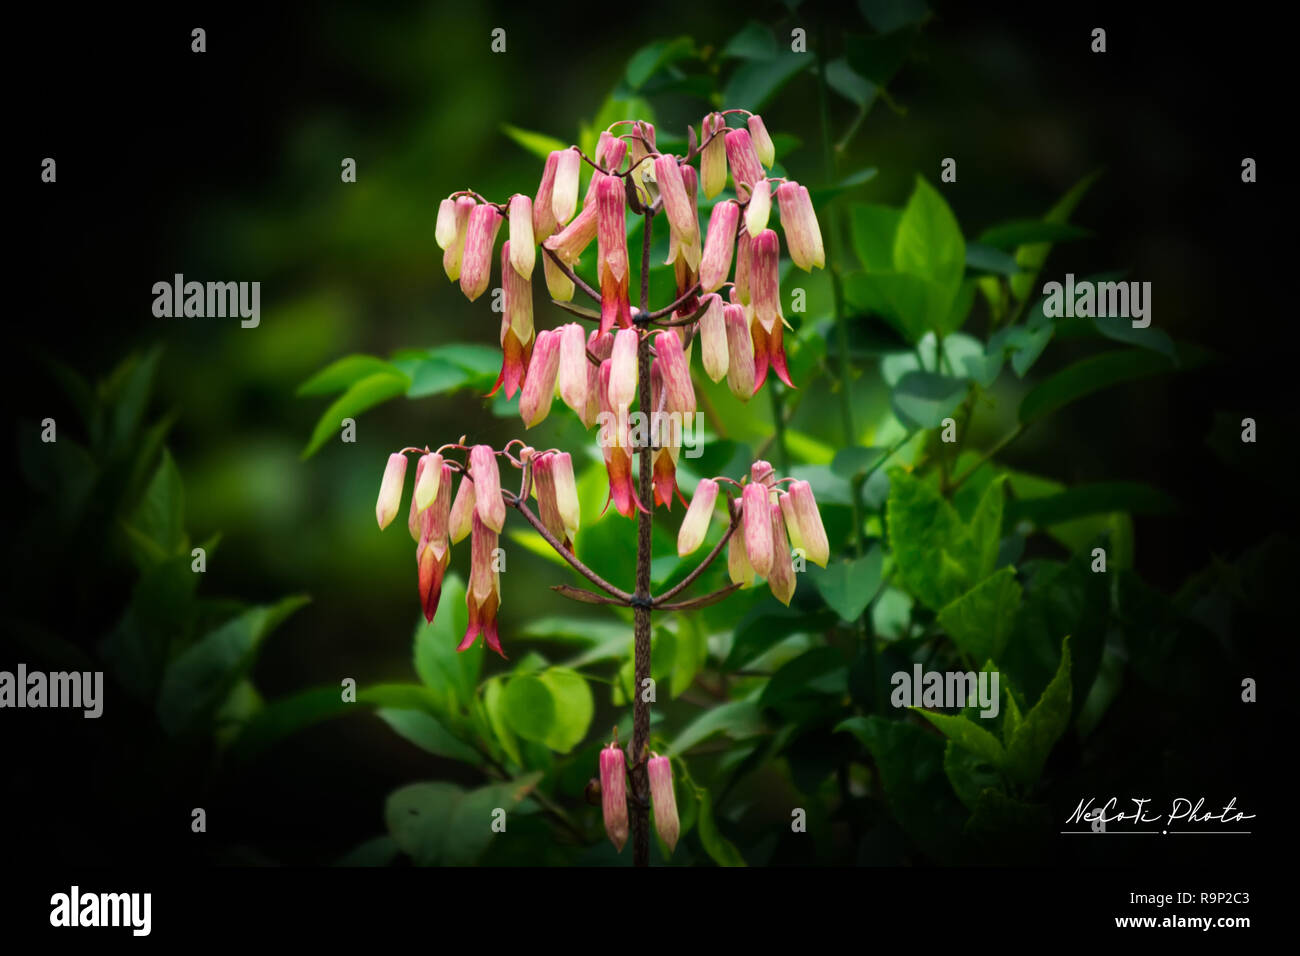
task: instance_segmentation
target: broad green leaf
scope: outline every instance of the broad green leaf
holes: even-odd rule
[[[1163,355],[1175,364],[1179,363],[1176,347],[1168,334],[1161,329],[1150,326],[1143,328],[1133,326],[1130,320],[1113,318],[1093,317],[1092,322],[1095,329],[1103,336],[1112,340],[1155,351]]]
[[[844,621],[851,622],[856,621],[874,596],[880,585],[883,560],[883,553],[878,543],[874,544],[863,557],[847,560],[832,560],[824,570],[810,571],[815,586],[826,602]]]
[[[891,482],[886,511],[890,544],[899,574],[904,584],[928,607],[937,610],[966,592],[976,581],[975,571],[981,560],[972,547],[968,531],[955,510],[935,489],[899,468],[890,473]]]
[[[733,72],[725,88],[722,100],[732,108],[742,108],[757,111],[791,79],[799,72],[809,67],[813,59],[805,54],[778,51],[777,55],[769,59],[755,59],[744,62]]]
[[[1006,759],[1006,754],[1002,745],[994,734],[962,715],[951,715],[925,710],[916,706],[909,708],[927,720],[951,741],[997,767],[1001,767]]]
[[[503,701],[505,719],[511,730],[522,739],[545,744],[556,729],[558,721],[556,700],[548,684],[535,675],[524,674],[513,676],[506,684]]]
[[[708,651],[707,634],[698,619],[691,615],[679,615],[676,646],[671,677],[670,694],[675,699],[691,686],[707,658]]]
[[[434,356],[423,360],[413,366],[410,373],[410,385],[406,393],[408,398],[419,398],[433,395],[450,393],[468,383],[473,377],[465,368],[447,359],[438,356]]]
[[[825,77],[828,86],[864,111],[868,110],[873,103],[878,93],[878,86],[852,69],[845,58],[840,57],[825,64]]]
[[[759,699],[759,707],[771,707],[791,698],[814,692],[835,697],[841,695],[846,691],[847,663],[843,654],[834,648],[822,646],[810,649],[782,666],[767,683]]]
[[[1040,243],[1046,244],[1090,237],[1092,231],[1064,222],[1056,222],[1045,220],[1023,219],[999,224],[988,229],[979,235],[978,242],[983,245],[1000,249],[1013,249],[1017,246]]]
[[[401,850],[410,856],[416,865],[468,865],[475,862],[496,834],[493,829],[498,808],[510,812],[527,796],[543,775],[539,772],[504,783],[493,784],[469,792],[451,783],[435,782],[412,784],[391,793],[385,805],[385,816],[390,834]]]
[[[173,556],[184,549],[187,541],[184,525],[184,499],[182,479],[170,452],[164,449],[161,460],[130,523],[130,531],[149,545],[135,549],[138,562],[152,564]]]
[[[420,679],[433,693],[442,715],[449,718],[467,709],[477,687],[484,651],[481,641],[463,652],[456,650],[467,629],[467,614],[464,583],[456,573],[449,573],[445,576],[438,610],[432,623],[418,622],[413,638],[413,653],[415,670]]]
[[[1140,348],[1107,352],[1081,360],[1056,373],[1029,392],[1021,401],[1018,414],[1021,424],[1029,424],[1046,416],[1072,402],[1115,384],[1136,380],[1171,371],[1174,367],[1166,357]]]
[[[530,153],[544,160],[554,151],[566,149],[570,144],[552,136],[522,129],[506,123],[501,123],[500,128],[507,136]]]
[[[722,51],[721,56],[745,59],[766,60],[774,58],[778,53],[777,43],[770,28],[750,20],[746,25],[727,42]]]
[[[628,62],[625,73],[628,84],[634,90],[638,89],[653,75],[662,68],[678,60],[694,56],[694,43],[690,36],[682,36],[674,39],[656,40],[643,47],[634,54]]]
[[[215,711],[238,681],[251,669],[265,637],[286,618],[310,600],[300,595],[286,598],[275,604],[251,608],[207,634],[169,664],[163,676],[157,707],[158,716],[165,730],[174,736],[196,728],[202,719]]]
[[[1010,326],[999,331],[992,336],[986,348],[986,354],[991,357],[1011,357],[1012,365],[1018,377],[1022,378],[1037,360],[1054,335],[1055,327],[1050,323],[1045,323],[1034,328],[1030,328],[1025,325]]]
[[[742,867],[746,865],[743,857],[733,843],[725,838],[718,830],[714,817],[711,794],[707,789],[701,788],[697,790],[699,799],[699,808],[697,826],[701,842],[706,852],[718,865],[726,867]]]
[[[850,207],[850,224],[853,247],[867,272],[888,272],[894,269],[894,242],[902,216],[902,210],[880,204],[856,203]]]
[[[375,714],[395,732],[416,746],[434,755],[477,765],[483,761],[481,755],[450,732],[434,717],[423,710],[413,709],[379,708]]]
[[[944,419],[950,417],[965,399],[969,386],[966,380],[924,371],[909,371],[901,377],[891,393],[891,407],[898,418],[907,428],[939,428],[943,423]]]
[[[725,703],[704,712],[682,730],[669,746],[668,755],[682,755],[698,744],[718,733],[726,733],[734,739],[741,739],[761,733],[764,727],[758,706],[752,701],[743,700]]]
[[[368,376],[353,383],[342,396],[332,403],[319,420],[307,445],[301,454],[302,459],[310,458],[328,441],[340,435],[344,419],[353,418],[368,409],[405,393],[411,383],[406,376],[396,372],[380,372]]]
[[[971,541],[977,563],[973,570],[974,580],[979,581],[991,574],[994,570],[1001,539],[1005,499],[1004,486],[1006,481],[1005,476],[999,475],[990,482],[981,497],[970,523]]]
[[[549,748],[560,753],[567,753],[584,740],[594,715],[594,700],[587,680],[572,670],[556,667],[544,671],[538,678],[551,694],[554,714],[553,721],[544,741]]]
[[[1031,242],[1018,246],[1015,258],[1024,271],[1009,280],[1016,300],[1024,300],[1036,285],[1038,275],[1052,248],[1052,242]],[[1097,170],[1081,178],[1043,217],[1043,221],[1055,224],[1067,224],[1078,204],[1101,174],[1101,170]]]
[[[504,680],[498,676],[485,683],[483,700],[490,727],[506,755],[518,766],[523,767],[523,761],[516,735],[510,728],[506,719],[504,707]]]
[[[362,354],[353,354],[337,360],[314,374],[298,387],[296,394],[300,396],[324,395],[344,390],[361,380],[375,374],[386,373],[396,373],[397,369],[392,363],[376,357]]]
[[[970,750],[960,746],[950,739],[947,744],[944,755],[944,771],[957,796],[968,809],[974,809],[982,790],[992,788],[999,788],[1003,786],[1001,773],[989,762]]]
[[[963,273],[965,261],[965,242],[956,220],[945,199],[922,177],[918,175],[913,192],[903,211],[894,240],[893,261],[895,270],[936,282],[941,288],[951,289],[954,296]]]
[[[1069,723],[1072,705],[1070,639],[1068,635],[1062,642],[1061,659],[1056,675],[1048,685],[1037,703],[1023,717],[1007,745],[1007,769],[1011,776],[1024,786],[1032,785],[1038,778],[1051,750]]]
[[[1020,270],[1013,256],[992,246],[974,242],[967,242],[965,263],[968,269],[999,274],[1009,276],[1017,274]]]
[[[1021,604],[1022,590],[1015,578],[1014,567],[1004,567],[940,610],[938,616],[938,622],[961,650],[974,659],[998,658],[1014,628],[1016,618]]]

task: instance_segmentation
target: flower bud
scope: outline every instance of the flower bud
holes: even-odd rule
[[[626,786],[625,759],[623,752],[616,744],[601,749],[599,759],[601,794],[604,824],[608,836],[619,853],[627,842],[629,829]]]
[[[736,235],[740,206],[729,200],[715,204],[711,213],[700,265],[700,285],[704,292],[714,292],[726,282],[731,265],[736,242]]]
[[[565,302],[572,300],[575,289],[574,283],[547,254],[543,253],[542,258],[544,272],[548,293],[553,300]]]
[[[799,268],[809,272],[814,268],[824,268],[825,258],[823,243],[818,223],[808,190],[794,181],[789,181],[780,185],[776,192],[782,222],[791,259]]]
[[[431,623],[435,615],[439,603],[444,575],[450,560],[450,549],[448,543],[448,531],[452,476],[450,465],[443,462],[437,465],[439,476],[437,496],[420,518],[421,532],[417,545],[418,582],[422,608],[427,621]]]
[[[472,197],[462,196],[455,199],[454,216],[454,233],[451,242],[445,247],[444,262],[445,273],[451,281],[456,281],[460,278],[470,215],[477,203]]]
[[[751,301],[751,286],[753,239],[749,234],[747,229],[741,229],[737,239],[736,250],[736,266],[732,300],[744,305],[749,305]]]
[[[772,567],[774,556],[771,514],[767,487],[760,483],[746,483],[742,496],[743,516],[743,530],[746,553],[751,566],[759,576],[768,577]]]
[[[726,186],[727,167],[725,138],[726,122],[723,116],[715,112],[705,117],[702,126],[700,163],[701,184],[705,197],[711,199],[720,193]]]
[[[628,151],[627,142],[606,130],[600,133],[595,152],[595,163],[609,174],[618,171]]]
[[[698,242],[698,222],[694,205],[688,197],[681,170],[675,157],[670,155],[661,155],[655,159],[655,171],[663,206],[673,232],[677,234],[679,243],[689,243],[692,237]]]
[[[555,489],[556,506],[568,540],[573,541],[579,528],[581,511],[571,457],[568,452],[559,452],[552,455],[550,461],[550,470]]]
[[[788,492],[781,492],[778,497],[778,502],[782,512],[786,532],[792,548],[806,551],[793,508],[793,502]]]
[[[490,446],[481,444],[473,447],[470,453],[470,461],[469,472],[474,484],[475,512],[486,526],[494,532],[500,532],[504,526],[506,506],[501,494],[500,475],[495,453]]]
[[[448,529],[452,543],[458,543],[471,533],[473,517],[476,511],[476,505],[474,483],[468,476],[463,476],[449,514]]]
[[[750,564],[747,556],[742,533],[733,533],[728,543],[728,571],[730,580],[743,588],[752,586],[755,581],[755,572]]]
[[[773,556],[771,567],[767,576],[770,590],[774,597],[783,604],[788,606],[795,590],[796,582],[781,506],[773,501],[769,506]]]
[[[520,413],[525,426],[530,428],[546,418],[553,402],[560,359],[560,333],[553,330],[544,330],[536,334],[536,339],[520,398]]]
[[[581,417],[585,413],[588,397],[588,369],[590,365],[586,352],[586,337],[582,326],[576,322],[567,324],[556,330],[560,340],[558,374],[558,389],[564,403]]]
[[[746,210],[746,229],[751,237],[756,237],[767,228],[770,215],[770,185],[766,179],[762,179],[755,184]]]
[[[597,212],[595,204],[588,204],[582,211],[569,225],[550,237],[543,243],[544,247],[554,252],[561,261],[570,266],[577,261],[585,249],[597,235]]]
[[[456,239],[457,233],[457,205],[456,200],[449,197],[444,199],[440,202],[435,231],[435,238],[438,245],[442,250],[447,250]]]
[[[829,559],[829,544],[820,513],[815,501],[810,483],[806,481],[796,481],[791,484],[788,495],[791,502],[794,519],[808,559],[825,568]]]
[[[581,158],[574,148],[559,151],[552,197],[552,210],[557,223],[561,225],[568,223],[572,218],[577,207]]]
[[[758,459],[751,463],[750,478],[751,482],[765,485],[770,489],[774,487],[776,479],[774,467],[766,460]]]
[[[674,850],[680,836],[680,828],[672,777],[671,764],[669,758],[653,753],[647,764],[656,831],[667,847],[670,855]]]
[[[727,382],[732,394],[746,403],[755,393],[755,363],[752,337],[747,316],[742,305],[724,305],[724,318],[728,350]]]
[[[460,277],[460,286],[469,301],[474,301],[486,290],[490,282],[492,254],[495,239],[503,218],[495,206],[488,204],[475,205],[470,213]]]
[[[696,550],[703,541],[707,533],[719,489],[716,481],[707,478],[700,480],[680,527],[678,541],[678,554],[682,557]]]
[[[746,129],[735,129],[727,132],[724,137],[728,162],[738,197],[743,201],[747,199],[753,185],[763,178],[763,171],[753,145],[750,134]]]
[[[413,499],[418,514],[425,511],[437,496],[442,475],[443,457],[437,453],[431,453],[421,457],[417,466],[417,475]]]
[[[621,179],[611,175],[602,180],[596,190],[596,205],[598,212],[598,269],[601,297],[601,332],[609,331],[614,325],[627,329],[632,326],[628,288],[628,259],[625,217],[626,198]]]
[[[518,275],[526,279],[530,279],[535,265],[536,252],[534,239],[532,202],[530,198],[518,193],[509,202],[509,212],[510,262]]]
[[[699,335],[701,343],[701,358],[706,373],[713,382],[719,382],[728,372],[728,349],[723,300],[715,292],[701,297],[701,303],[706,306],[706,310],[699,320]]]
[[[675,329],[667,329],[658,333],[655,340],[657,359],[664,378],[664,385],[667,392],[668,410],[690,415],[696,412],[696,399],[690,375],[690,371],[680,337]]]
[[[394,453],[389,456],[383,476],[376,506],[376,516],[381,531],[389,525],[398,512],[404,484],[404,479],[407,466],[407,457],[401,453]]]
[[[753,241],[753,253],[751,287],[755,316],[766,331],[770,332],[775,324],[781,320],[779,284],[779,248],[777,234],[772,229],[764,229]]]
[[[534,236],[537,242],[541,242],[553,235],[559,226],[553,208],[554,189],[560,151],[552,151],[548,156],[545,163],[542,178],[532,206],[532,222]]]
[[[612,408],[626,412],[636,395],[638,383],[637,356],[639,337],[636,329],[621,329],[613,336],[609,391],[609,401]]]
[[[758,114],[751,114],[747,120],[747,124],[755,154],[762,165],[770,169],[775,161],[775,148],[762,119]]]

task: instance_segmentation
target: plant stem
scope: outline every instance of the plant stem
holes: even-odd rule
[[[768,389],[770,395],[774,427],[774,438],[778,461],[784,475],[790,473],[790,463],[785,441],[785,426],[784,395],[778,382],[769,380]]]

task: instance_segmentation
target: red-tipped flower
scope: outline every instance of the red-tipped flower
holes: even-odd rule
[[[494,568],[495,553],[498,548],[498,534],[485,524],[476,512],[474,516],[471,543],[471,572],[466,594],[468,617],[467,632],[456,650],[463,651],[472,646],[476,638],[481,634],[487,646],[505,658],[498,635],[497,616],[500,604],[500,589],[499,574]]]
[[[632,328],[628,286],[629,276],[625,213],[626,198],[621,178],[609,176],[601,180],[596,190],[596,205],[598,212],[598,268],[601,298],[601,332],[607,332],[615,325],[623,328]]]
[[[546,418],[549,413],[555,393],[560,360],[561,334],[559,330],[542,330],[537,336],[520,400],[520,413],[525,426],[530,428]]]

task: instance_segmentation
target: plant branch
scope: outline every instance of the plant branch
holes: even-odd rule
[[[740,522],[737,513],[732,513],[729,527],[714,547],[698,566],[694,569],[679,583],[654,599],[655,608],[661,608],[665,603],[688,587],[697,580],[719,555],[739,526]]]
[[[578,572],[598,587],[624,602],[629,602],[633,596],[611,584],[584,564],[557,539],[531,511],[522,497],[502,492],[507,504],[515,508],[557,553]]]
[[[543,243],[542,248],[552,261],[569,279],[575,286],[580,289],[590,298],[597,302],[601,302],[601,296],[579,276],[549,248]]]

